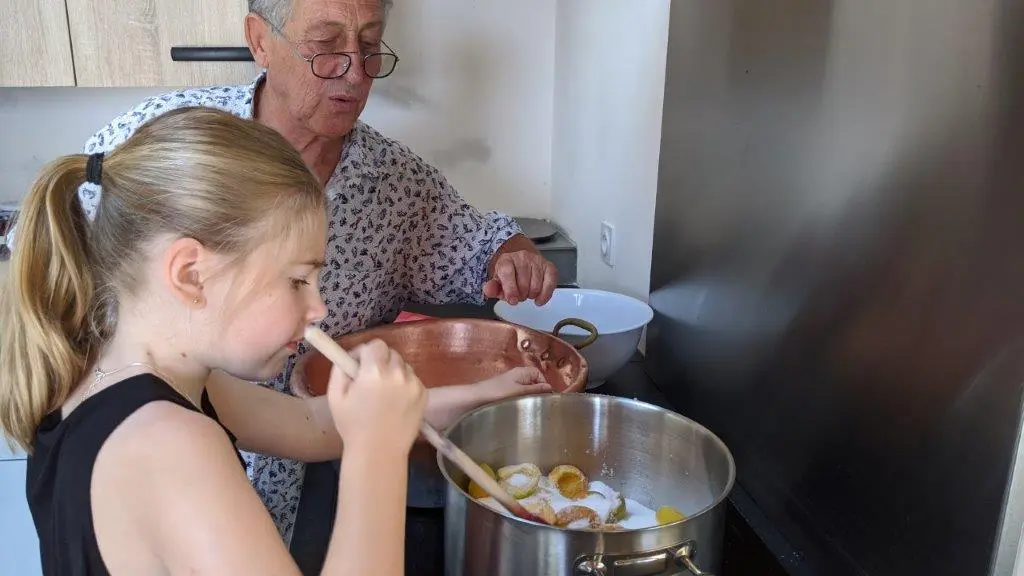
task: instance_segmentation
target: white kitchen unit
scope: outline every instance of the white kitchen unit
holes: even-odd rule
[[[33,576],[42,574],[39,554],[38,541],[27,504],[25,488],[26,461],[22,459],[0,461],[0,560],[0,576]]]

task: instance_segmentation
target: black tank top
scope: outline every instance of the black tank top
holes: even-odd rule
[[[32,455],[28,457],[26,485],[28,503],[38,535],[43,572],[47,576],[89,576],[109,574],[100,554],[93,524],[90,490],[92,473],[98,453],[106,440],[123,421],[146,404],[156,401],[168,401],[197,412],[191,403],[164,381],[151,374],[141,374],[127,379],[100,391],[77,406],[65,420],[59,410],[47,415],[36,431]],[[204,414],[220,422],[205,390],[201,402]],[[237,440],[224,428],[232,444]],[[238,455],[244,469],[246,462]]]

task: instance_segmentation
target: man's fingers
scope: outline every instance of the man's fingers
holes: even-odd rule
[[[516,304],[520,299],[520,294],[517,282],[517,273],[516,266],[508,259],[502,259],[495,268],[495,276],[500,283],[504,298],[509,304]]]
[[[492,279],[485,282],[483,286],[483,293],[486,298],[500,298],[502,295],[501,284],[496,279]]]
[[[543,260],[539,259],[534,259],[534,265],[530,267],[531,269],[530,284],[528,290],[528,298],[536,301],[542,293],[545,278],[544,275],[544,271]],[[540,260],[539,265],[537,265],[537,260]]]
[[[484,296],[490,298],[500,298],[513,305],[531,298],[539,305],[547,304],[556,288],[558,279],[557,269],[542,256],[531,252],[521,251],[513,254],[502,255],[495,264],[494,277],[486,282],[483,287]]]
[[[558,280],[558,274],[557,270],[553,264],[545,263],[542,287],[538,296],[534,298],[537,305],[545,305],[551,298],[555,289],[557,288]]]
[[[535,273],[529,260],[520,259],[518,260],[513,260],[516,273],[516,285],[517,301],[524,301],[532,297],[530,294],[533,276]]]

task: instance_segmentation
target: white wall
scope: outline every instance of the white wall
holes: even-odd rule
[[[518,0],[510,3],[479,0],[429,0],[395,3],[385,36],[401,58],[397,72],[374,87],[374,96],[362,117],[387,135],[397,138],[436,165],[470,202],[482,209],[498,209],[514,215],[545,217],[550,214],[551,192],[552,103],[554,78],[555,6],[550,0]]]
[[[118,114],[132,107],[145,97],[161,91],[153,89],[32,88],[0,88],[0,175],[0,201],[20,199],[25,195],[38,170],[46,163],[63,154],[80,152],[87,138]]]
[[[387,135],[398,139],[438,166],[467,199],[481,209],[499,209],[515,215],[546,216],[550,215],[552,106],[554,66],[555,5],[549,0],[519,0],[513,3],[457,0],[395,2],[386,38],[402,59],[394,75],[378,82],[362,118]],[[161,89],[6,89],[0,91],[0,201],[22,198],[39,167],[56,156],[79,151],[87,138],[114,116]]]
[[[556,51],[552,177],[553,185],[552,214],[578,244],[578,277],[581,285],[626,293],[646,300],[649,290],[654,211],[656,197],[669,18],[669,0],[645,0],[641,2],[623,2],[619,0],[557,0]],[[616,236],[614,269],[602,262],[599,240],[602,220],[614,224]]]

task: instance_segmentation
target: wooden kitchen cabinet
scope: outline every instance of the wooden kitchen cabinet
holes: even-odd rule
[[[65,0],[0,0],[0,86],[75,86],[75,80],[65,4]]]
[[[60,0],[66,4],[77,86],[98,87],[161,86],[165,87],[218,85],[248,83],[256,76],[257,68],[253,62],[176,62],[171,60],[171,48],[177,46],[245,47],[244,18],[248,12],[246,0]],[[26,4],[39,0],[14,0]]]

